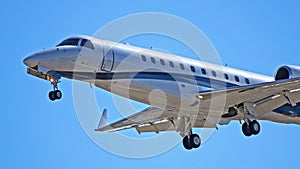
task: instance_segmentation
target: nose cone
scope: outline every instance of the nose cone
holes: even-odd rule
[[[25,58],[23,61],[24,64],[29,67],[33,67],[37,65],[38,63],[37,59],[33,56],[28,56],[30,57]]]

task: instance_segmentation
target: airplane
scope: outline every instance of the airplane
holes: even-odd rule
[[[300,124],[300,66],[290,65],[280,66],[273,77],[267,76],[236,69],[183,57],[151,49],[146,49],[121,43],[105,40],[90,36],[80,35],[67,38],[53,48],[43,50],[26,57],[23,61],[26,66],[28,74],[51,82],[54,89],[48,93],[51,101],[62,99],[62,93],[58,88],[61,78],[72,79],[90,83],[95,86],[115,94],[149,105],[146,109],[111,124],[106,124],[107,118],[107,109],[103,111],[99,124],[95,131],[100,132],[111,132],[133,128],[139,133],[148,132],[156,132],[154,133],[173,131],[177,132],[183,137],[182,142],[185,149],[190,150],[201,146],[201,140],[198,134],[193,133],[193,128],[216,128],[220,125],[226,125],[233,121],[240,121],[243,134],[248,137],[260,133],[261,127],[258,121],[263,120],[288,124]]]

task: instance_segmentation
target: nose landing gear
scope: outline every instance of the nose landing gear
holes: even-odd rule
[[[53,90],[55,91],[50,91],[48,95],[50,100],[53,101],[61,99],[62,95],[62,92],[59,90]]]
[[[53,85],[53,91],[50,91],[48,95],[49,99],[52,101],[58,100],[62,98],[62,93],[59,89],[58,91],[58,85],[56,85],[60,82],[59,81],[58,79],[50,79],[51,85]]]
[[[58,83],[60,83],[59,79],[61,78],[61,74],[58,72],[52,71],[46,68],[37,65],[35,69],[31,68],[27,68],[27,73],[33,76],[40,78],[44,80],[50,81],[52,86],[53,86],[53,91],[50,91],[48,95],[48,96],[51,101],[58,100],[62,98],[62,93],[59,89],[58,91]],[[41,71],[39,70],[40,68],[41,70]]]

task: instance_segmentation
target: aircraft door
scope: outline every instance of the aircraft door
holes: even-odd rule
[[[101,70],[110,72],[113,68],[114,64],[114,53],[113,48],[111,48],[107,51],[104,51],[104,55],[103,60],[101,67]]]

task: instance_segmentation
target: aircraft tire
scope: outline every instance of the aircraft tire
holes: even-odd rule
[[[252,132],[248,124],[249,123],[244,122],[242,126],[242,131],[244,135],[248,137],[252,135]]]
[[[50,91],[48,95],[50,100],[52,101],[56,100],[55,94],[54,91]]]
[[[182,140],[184,148],[188,150],[191,150],[193,147],[191,143],[189,138],[187,137],[189,136],[185,136],[183,139],[183,142]]]
[[[192,134],[190,137],[190,143],[193,148],[197,148],[200,147],[201,143],[201,140],[198,134]]]
[[[55,99],[57,99],[58,100],[62,98],[62,92],[60,90],[56,90],[54,91]]]
[[[261,128],[259,123],[255,120],[251,122],[250,121],[249,127],[250,129],[252,134],[255,135],[259,134]]]

